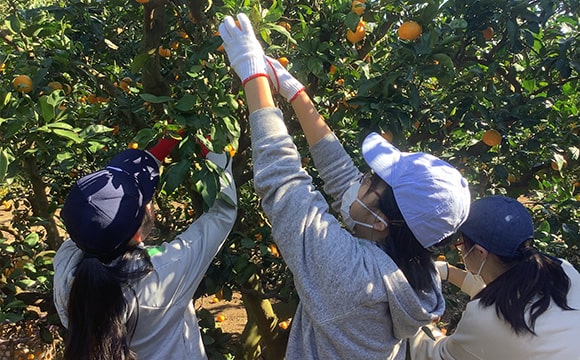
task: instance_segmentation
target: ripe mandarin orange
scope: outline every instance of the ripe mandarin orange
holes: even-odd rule
[[[286,68],[289,62],[289,60],[285,57],[280,57],[278,60],[281,65],[285,68]]]
[[[491,129],[486,131],[483,135],[482,139],[485,144],[489,146],[495,146],[500,144],[501,142],[501,135],[498,131],[494,129]]]
[[[484,39],[487,41],[491,40],[493,38],[494,34],[494,29],[491,27],[487,27],[486,29],[482,30],[482,34]]]
[[[19,92],[24,93],[28,93],[32,91],[33,87],[32,80],[29,76],[25,75],[18,75],[13,81],[13,85],[15,89]]]
[[[363,40],[366,34],[365,31],[365,24],[363,21],[359,21],[359,22],[355,30],[355,32],[348,28],[346,36],[348,41],[354,44]]]
[[[366,8],[366,4],[362,1],[358,0],[354,0],[352,3],[352,5],[351,10],[359,16],[360,16],[364,13]]]
[[[406,21],[399,27],[398,31],[398,35],[400,39],[410,41],[415,40],[421,36],[422,32],[422,27],[417,22],[413,21]]]

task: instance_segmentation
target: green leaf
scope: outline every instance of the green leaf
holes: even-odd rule
[[[110,132],[114,129],[103,125],[97,125],[99,124],[95,125],[90,125],[88,126],[79,133],[80,136],[84,138],[89,138],[99,134]]]
[[[185,94],[181,99],[179,99],[175,105],[175,109],[181,112],[188,112],[193,110],[196,106],[198,101],[198,97],[194,95],[189,94]]]
[[[207,171],[201,171],[199,175],[199,180],[196,184],[198,191],[201,195],[205,204],[206,204],[208,208],[212,206],[217,196],[218,192],[218,183],[215,175]]]
[[[163,190],[168,194],[173,193],[189,174],[189,170],[192,163],[188,160],[183,160],[173,165],[167,170],[166,180]]]
[[[7,173],[8,165],[9,162],[7,153],[4,149],[0,149],[0,183],[2,183]]]
[[[140,97],[145,101],[152,103],[161,103],[168,102],[173,100],[171,97],[167,96],[157,96],[150,94],[140,94]]]
[[[155,51],[155,49],[153,49],[147,52],[143,53],[142,53],[136,56],[131,63],[130,68],[132,73],[134,74],[139,73],[145,64],[153,58]]]
[[[437,60],[441,66],[448,70],[449,74],[453,77],[455,72],[454,67],[453,60],[447,55],[442,53],[438,53],[433,55],[433,58]]]
[[[12,93],[10,92],[6,92],[6,93],[0,107],[0,109],[4,108],[10,101],[12,98]]]
[[[24,242],[28,245],[32,247],[36,245],[39,241],[40,239],[38,233],[32,232],[34,233],[30,233],[24,240]]]
[[[439,11],[439,3],[438,1],[430,4],[426,7],[424,9],[422,14],[420,18],[420,23],[424,24],[428,24],[433,22],[433,20],[438,13]]]
[[[431,330],[428,326],[422,326],[421,329],[428,337],[435,341],[436,339]]]
[[[360,20],[360,18],[357,14],[353,12],[349,12],[345,18],[344,22],[347,29],[349,29],[353,31],[355,31],[358,24]]]
[[[49,122],[53,120],[55,115],[55,107],[51,104],[48,101],[48,96],[41,96],[39,100],[41,111],[44,121],[48,123]]]
[[[138,133],[134,136],[133,141],[134,141],[138,143],[140,147],[144,147],[150,142],[157,136],[157,131],[154,130],[150,128],[145,128],[138,131]]]
[[[66,138],[73,141],[77,143],[81,143],[85,140],[84,139],[78,136],[75,132],[67,130],[59,129],[54,129],[53,132],[57,135],[61,137]]]

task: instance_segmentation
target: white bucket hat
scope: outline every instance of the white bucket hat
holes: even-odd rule
[[[470,204],[470,194],[467,180],[452,166],[446,162],[434,156],[420,152],[413,153],[401,152],[377,133],[370,133],[363,142],[362,151],[364,159],[376,174],[392,188],[397,203],[404,219],[410,229],[422,246],[427,248],[436,244],[442,240],[455,233],[468,216]]]

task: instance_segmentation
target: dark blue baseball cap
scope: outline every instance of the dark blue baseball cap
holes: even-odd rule
[[[151,154],[142,150],[128,149],[119,154],[103,169],[85,176],[76,181],[67,197],[61,212],[62,219],[70,237],[82,251],[105,262],[110,262],[124,252],[128,243],[141,225],[145,212],[146,205],[151,201],[159,180],[159,165]]]
[[[518,254],[518,248],[524,242],[534,237],[533,221],[529,211],[519,202],[515,199],[503,196],[489,196],[475,201],[472,203],[468,217],[464,224],[458,230],[469,239],[494,254],[507,257],[516,257]]]

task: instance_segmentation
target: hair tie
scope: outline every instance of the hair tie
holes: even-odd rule
[[[520,249],[520,254],[524,257],[530,257],[535,255],[539,253],[538,250],[531,246],[524,246],[524,247]]]

